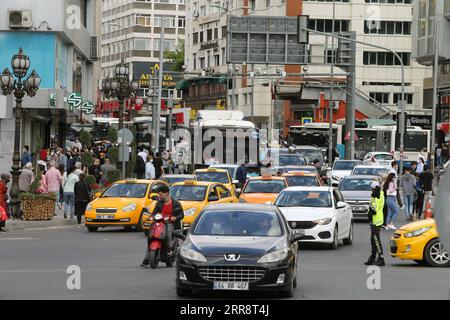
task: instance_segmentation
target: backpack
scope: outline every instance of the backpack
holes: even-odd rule
[[[144,173],[145,171],[145,163],[141,156],[138,155],[137,158],[136,164],[135,168],[134,173]]]

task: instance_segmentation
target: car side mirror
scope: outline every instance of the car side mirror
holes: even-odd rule
[[[158,200],[159,200],[159,195],[155,193],[151,193],[149,198],[155,201]]]
[[[220,200],[219,199],[219,197],[217,196],[210,196],[209,198],[208,196],[208,201],[213,202]]]
[[[305,234],[304,230],[293,230],[291,236],[291,242],[294,243],[303,239],[304,239],[305,235]]]
[[[348,205],[344,202],[340,201],[337,203],[337,209],[342,209],[346,207]]]

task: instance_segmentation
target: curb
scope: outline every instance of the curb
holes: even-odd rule
[[[6,221],[6,230],[9,231],[21,230],[38,229],[42,229],[58,227],[65,227],[77,225],[76,219],[72,221],[70,220],[59,220],[37,221],[31,221],[15,220],[11,219]]]

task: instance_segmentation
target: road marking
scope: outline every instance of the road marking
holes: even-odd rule
[[[39,240],[39,238],[24,237],[20,238],[18,237],[16,238],[0,238],[0,241],[22,241],[26,240],[24,241],[31,240]]]

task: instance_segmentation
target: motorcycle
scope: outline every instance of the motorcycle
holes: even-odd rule
[[[153,222],[149,231],[149,259],[150,267],[153,269],[157,268],[160,261],[166,263],[166,267],[171,267],[175,264],[176,255],[178,251],[180,246],[179,239],[184,239],[183,235],[179,234],[178,230],[174,230],[173,235],[173,239],[171,239],[171,243],[172,253],[169,257],[167,254],[168,249],[164,245],[164,240],[166,236],[167,232],[168,224],[169,217],[164,217],[159,213],[149,218]]]

